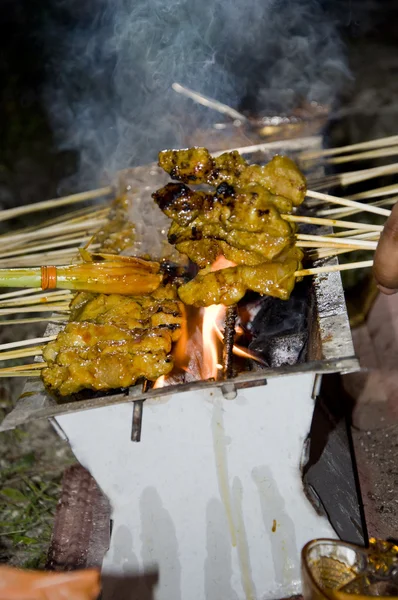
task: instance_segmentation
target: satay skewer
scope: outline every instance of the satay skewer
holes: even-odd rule
[[[361,211],[368,212],[376,214],[387,217],[391,215],[391,210],[390,210],[376,206],[365,204],[351,200],[311,190],[307,190],[306,197],[327,202],[351,208],[360,209]]]
[[[383,230],[383,226],[357,222],[345,221],[334,219],[328,219],[316,217],[300,215],[286,214],[281,214],[281,217],[285,220],[291,222],[310,224],[318,225],[323,226],[329,226],[341,228],[350,228],[354,229],[371,231],[375,231],[379,232]]]
[[[398,143],[398,135],[397,135],[374,139],[366,142],[362,142],[338,147],[312,151],[305,151],[300,154],[300,159],[313,159],[321,157],[338,155],[360,150],[367,150],[397,145]]]
[[[350,263],[334,265],[328,265],[321,267],[316,267],[298,270],[293,274],[297,277],[301,277],[310,275],[314,275],[332,272],[336,272],[354,269],[363,268],[368,268],[373,266],[373,260],[366,261],[362,261]]]
[[[382,148],[369,151],[356,153],[335,157],[325,158],[324,162],[328,164],[341,164],[358,161],[366,160],[370,160],[392,156],[398,155],[398,146],[392,146],[390,147]]]
[[[17,319],[0,319],[0,326],[6,326],[26,324],[41,323],[41,322],[45,323],[54,322],[67,323],[68,319],[64,317],[60,316],[54,316],[48,317],[37,317]]]
[[[344,218],[364,211],[361,209],[339,208],[333,209],[326,209],[318,210],[317,213],[320,216],[327,216],[332,215],[332,218]],[[373,202],[365,205],[370,206],[379,206],[377,207],[386,206],[394,206],[398,200],[398,196],[394,196],[393,198],[386,199]]]
[[[219,112],[228,116],[234,120],[237,120],[243,122],[247,121],[247,117],[241,113],[229,106],[214,99],[208,97],[202,94],[192,90],[176,82],[172,84],[172,89],[176,92],[190,98],[191,99],[205,107],[213,109]]]
[[[108,196],[113,192],[113,188],[109,186],[97,189],[57,198],[13,208],[7,209],[0,211],[0,221],[8,220],[19,216],[51,209],[60,207],[98,198],[102,196]]]
[[[322,189],[326,189],[333,186],[347,186],[352,184],[361,182],[387,175],[390,175],[398,173],[398,163],[395,163],[356,171],[351,171],[334,175],[327,176],[320,178],[309,178],[308,181],[312,188],[319,190]]]

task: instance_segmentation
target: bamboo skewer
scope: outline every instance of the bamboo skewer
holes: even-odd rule
[[[190,98],[201,105],[215,110],[219,112],[228,116],[234,120],[238,120],[242,122],[248,121],[247,120],[246,116],[227,105],[216,100],[210,98],[202,94],[192,90],[176,82],[172,84],[172,89],[176,92]]]
[[[363,212],[363,208],[359,209],[339,208],[334,208],[332,209],[323,209],[317,211],[317,215],[322,216],[330,216],[338,218],[344,218],[358,213]],[[393,198],[386,199],[373,202],[374,203],[365,204],[365,206],[374,206],[378,207],[387,206],[391,206],[395,205],[398,199],[398,196],[394,196]]]
[[[54,302],[54,303],[43,304],[42,306],[30,306],[23,309],[23,313],[36,313],[53,311],[56,312],[69,312],[69,303],[58,303]],[[0,308],[0,316],[5,315],[9,315],[14,314],[17,312],[22,312],[20,308],[17,310],[14,308]]]
[[[0,238],[0,248],[4,245],[5,250],[21,243],[25,243],[29,240],[33,240],[41,238],[51,237],[52,238],[59,233],[65,234],[67,232],[88,231],[94,228],[95,230],[107,223],[106,219],[93,219],[93,220],[76,223],[69,225],[62,225],[45,228],[31,232],[7,236],[6,240]]]
[[[52,296],[68,293],[64,290],[50,290],[44,293],[40,290],[36,288],[24,288],[24,289],[6,293],[0,295],[0,302],[4,301],[3,300],[15,298],[22,296],[29,296],[29,297],[33,296],[37,297]]]
[[[45,348],[45,344],[40,345],[33,347],[23,348],[16,350],[12,350],[8,351],[0,352],[1,361],[12,360],[33,356],[37,356],[41,355],[44,348]]]
[[[370,248],[366,245],[358,244],[352,245],[354,244],[343,244],[336,240],[336,242],[331,241],[325,242],[310,241],[303,240],[305,241],[298,241],[295,245],[299,248],[325,249],[329,249],[333,248],[338,249],[348,249],[353,248],[359,250],[374,250],[377,248]]]
[[[368,198],[375,198],[398,193],[398,184],[389,185],[376,188],[363,192],[358,193],[350,196],[350,199],[355,200],[360,200]]]
[[[73,295],[67,291],[63,290],[64,294],[51,294],[51,293],[47,296],[44,294],[39,297],[34,297],[30,296],[26,299],[22,298],[11,299],[0,302],[0,308],[7,308],[13,306],[18,306],[20,311],[23,312],[23,307],[30,305],[51,305],[57,302],[66,301],[70,301]]]
[[[0,268],[37,267],[44,266],[49,263],[54,266],[61,266],[67,263],[72,262],[78,257],[79,247],[76,247],[48,252],[30,254],[20,257],[13,257],[6,259],[0,259]],[[97,250],[100,246],[97,244],[90,246],[91,250]]]
[[[334,157],[325,159],[325,162],[329,164],[341,164],[350,162],[354,162],[360,160],[367,160],[392,156],[398,155],[398,146],[392,146],[385,148],[380,148],[380,149],[357,153],[344,156]]]
[[[95,199],[102,196],[106,196],[112,193],[113,189],[109,186],[97,189],[45,201],[14,208],[7,209],[0,212],[0,221],[4,221],[22,215],[41,211],[62,206],[73,204],[84,201]]]
[[[346,231],[330,234],[330,238],[334,238],[349,237],[355,239],[359,239],[378,240],[380,237],[380,232],[372,232],[374,231],[369,232],[365,231],[360,233],[356,230],[346,230]]]
[[[349,246],[359,246],[363,248],[372,249],[376,249],[378,243],[374,241],[358,240],[354,238],[333,238],[331,240],[328,236],[324,236],[301,234],[297,234],[296,236],[298,240],[302,241],[321,242]]]
[[[45,231],[50,227],[57,227],[60,232],[60,237],[71,237],[72,234],[67,234],[63,236],[63,228],[76,223],[89,222],[93,220],[106,218],[109,213],[110,209],[108,206],[107,208],[93,211],[91,210],[88,212],[77,215],[76,213],[81,213],[81,211],[74,212],[65,214],[61,217],[47,220],[33,226],[15,229],[10,233],[5,233],[0,235],[0,243],[5,243],[11,236],[13,237],[18,234],[24,235],[28,233],[43,231]]]
[[[19,348],[24,346],[28,346],[39,343],[43,342],[47,342],[56,339],[56,335],[49,336],[38,338],[34,338],[27,340],[18,341],[6,343],[0,345],[0,351],[13,348]]]
[[[36,288],[26,288],[24,289],[0,294],[0,300],[7,298],[11,298],[25,295],[29,295],[31,294],[40,292],[41,291]]]
[[[329,250],[325,248],[318,251],[308,253],[307,257],[312,260],[324,259],[337,256],[346,253],[355,252],[359,250],[356,248],[333,249]]]
[[[31,288],[24,290],[20,290],[21,292],[26,290],[28,299],[34,299],[38,301],[42,299],[52,298],[62,295],[69,295],[69,297],[72,297],[72,292],[68,290],[52,290],[42,291],[35,288]],[[10,297],[6,294],[0,295],[0,304],[17,301],[23,301],[23,294],[16,294],[15,292],[14,296]],[[33,289],[35,293],[32,293]]]
[[[311,186],[315,189],[324,189],[333,186],[345,186],[379,177],[398,173],[398,163],[356,171],[354,171],[308,180],[311,182]]]
[[[79,237],[81,234],[77,234],[70,239],[63,240],[59,240],[42,244],[34,245],[30,246],[30,245],[18,249],[14,249],[7,252],[0,252],[0,259],[17,256],[24,255],[27,251],[32,252],[40,252],[43,250],[58,248],[65,246],[77,245],[77,247],[86,242],[93,238],[90,236]]]
[[[9,369],[4,370],[6,371],[0,371],[0,378],[15,377],[40,377],[40,372],[31,369],[23,371],[17,371]]]
[[[10,367],[0,368],[0,373],[3,373],[7,371],[10,372],[15,372],[31,370],[39,370],[44,368],[48,366],[45,362],[41,362],[39,363],[35,363]]]
[[[398,144],[398,135],[388,136],[390,137],[379,138],[365,142],[357,143],[339,147],[315,151],[303,152],[299,155],[301,159],[311,159],[326,156],[332,156],[340,154],[345,154],[353,151],[362,150],[392,146]]]
[[[335,272],[353,269],[364,268],[368,268],[373,266],[373,260],[369,260],[367,261],[363,261],[351,263],[332,265],[321,267],[316,267],[307,269],[303,269],[295,272],[294,274],[296,277],[300,277],[310,275],[315,275],[324,273]]]
[[[317,191],[307,190],[306,196],[310,198],[319,200],[323,200],[327,202],[337,204],[348,207],[358,209],[387,217],[391,215],[391,210],[385,209],[377,206],[365,205],[355,201],[341,198],[327,194],[318,192]]]
[[[346,228],[350,227],[353,229],[373,231],[379,231],[379,232],[383,230],[383,226],[379,225],[375,225],[363,223],[352,222],[335,220],[336,219],[326,219],[315,217],[308,217],[300,215],[284,214],[280,216],[286,221],[293,222],[311,224],[326,226],[341,227]]]
[[[65,323],[69,320],[65,317],[57,316],[50,317],[37,317],[21,319],[8,319],[0,320],[0,326],[7,326],[25,324],[45,322],[60,322]]]

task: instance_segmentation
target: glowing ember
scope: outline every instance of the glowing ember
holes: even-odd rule
[[[233,347],[233,353],[238,356],[245,358],[250,359],[266,366],[267,366],[264,360],[253,352],[248,349],[238,345],[234,344]],[[215,328],[215,332],[218,339],[222,342],[224,341],[224,336],[220,329],[216,324]],[[243,329],[238,326],[236,329],[236,333],[243,333]]]
[[[228,260],[222,255],[220,255],[211,266],[211,271],[216,271],[230,267],[233,267],[237,264],[233,262]]]

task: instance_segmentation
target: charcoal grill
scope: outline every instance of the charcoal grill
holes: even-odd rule
[[[302,470],[308,451],[307,440],[322,374],[352,372],[360,369],[354,352],[340,275],[336,272],[314,278],[307,305],[308,325],[305,357],[296,363],[273,367],[258,367],[218,381],[197,381],[154,389],[140,385],[109,394],[91,394],[76,400],[57,404],[38,381],[28,383],[14,409],[2,422],[1,431],[7,430],[39,418],[50,419],[60,434],[68,440],[77,458],[92,474],[111,502],[113,527],[110,548],[102,563],[104,571],[112,574],[149,573],[158,570],[160,576],[156,599],[281,598],[300,593],[299,551],[306,542],[315,537],[335,537],[342,532],[314,507],[303,487]],[[132,211],[140,211],[139,202],[150,200],[150,193],[164,183],[164,174],[154,165],[127,170],[121,176],[122,185],[128,187],[134,200]],[[265,144],[255,156],[266,160],[277,152],[291,154],[321,147],[321,138],[313,137]],[[358,520],[359,500],[342,509],[356,525],[357,537],[348,541],[362,542],[365,535]],[[152,251],[145,224],[137,232],[141,252]],[[275,342],[280,355],[291,339],[281,335]],[[56,333],[59,327],[53,323],[46,328],[49,335]],[[351,459],[347,443],[344,456],[351,466]]]

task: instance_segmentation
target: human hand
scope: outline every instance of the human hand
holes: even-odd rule
[[[387,220],[380,238],[375,255],[373,271],[380,290],[384,293],[390,295],[398,292],[398,202],[394,207],[391,214]]]

